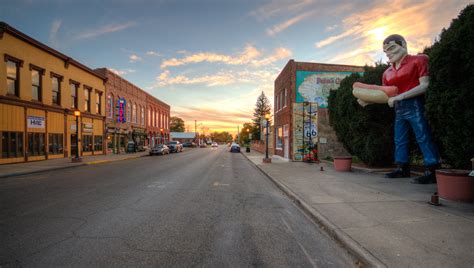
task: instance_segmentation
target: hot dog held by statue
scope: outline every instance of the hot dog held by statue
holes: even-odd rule
[[[357,98],[360,105],[364,106],[371,103],[384,104],[388,103],[389,98],[398,95],[398,88],[395,86],[382,86],[366,84],[359,82],[355,82],[353,85],[353,89],[352,94]]]

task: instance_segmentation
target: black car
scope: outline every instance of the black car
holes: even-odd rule
[[[196,144],[193,142],[185,142],[181,145],[184,147],[196,147]]]
[[[240,152],[240,146],[238,144],[234,143],[230,146],[230,152]]]
[[[182,152],[183,150],[183,148],[182,144],[178,141],[170,141],[170,143],[169,141],[167,145],[169,148],[170,152]]]

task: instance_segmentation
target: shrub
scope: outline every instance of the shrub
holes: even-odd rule
[[[474,5],[470,4],[460,14],[458,18],[454,19],[448,29],[442,31],[439,41],[435,42],[431,48],[427,49],[430,57],[430,85],[426,95],[426,112],[442,157],[446,162],[456,168],[470,169],[470,158],[474,157],[474,39]]]
[[[372,166],[385,166],[393,163],[393,154],[394,150],[393,135],[394,111],[385,104],[373,104],[362,107],[357,103],[356,99],[352,94],[352,84],[357,81],[364,83],[381,85],[382,74],[389,67],[385,64],[376,64],[375,67],[366,66],[362,77],[358,74],[354,74],[342,80],[339,89],[335,91],[331,91],[328,104],[330,123],[336,132],[339,140],[343,143],[348,152],[358,157],[365,163]]]

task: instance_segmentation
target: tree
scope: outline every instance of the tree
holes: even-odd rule
[[[244,122],[243,127],[240,131],[239,136],[240,134],[240,141],[243,145],[244,144],[250,143],[249,134],[252,134],[253,137],[254,133],[254,125],[251,123],[245,123]],[[247,130],[248,128],[249,132]]]
[[[454,19],[448,29],[442,30],[439,41],[434,43],[432,47],[426,50],[430,58],[430,84],[426,94],[426,114],[440,150],[441,157],[449,164],[456,168],[470,169],[470,160],[474,155],[474,65],[472,61],[474,57],[474,5],[470,3],[460,14],[458,18]]]
[[[183,132],[185,131],[184,120],[178,117],[174,116],[173,116],[171,117],[170,118],[170,131],[173,132]]]
[[[252,122],[253,120],[252,136],[254,140],[259,140],[260,138],[260,126],[262,119],[265,119],[265,114],[271,114],[271,107],[269,99],[265,96],[264,92],[263,91],[257,99],[256,105],[255,107]]]

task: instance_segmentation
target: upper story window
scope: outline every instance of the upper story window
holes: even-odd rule
[[[113,118],[114,112],[114,96],[110,94],[109,96],[108,94],[107,101],[107,114],[108,118]]]
[[[57,105],[61,105],[61,85],[62,77],[55,75],[51,74],[52,84],[52,104]]]
[[[133,105],[133,123],[137,123],[137,107],[135,102]]]
[[[7,63],[7,94],[9,95],[13,95],[19,97],[19,74],[18,76],[19,70],[19,64],[16,62],[8,60]]]
[[[288,95],[287,88],[285,88],[284,91],[284,107],[286,107],[288,103],[287,104],[288,100]]]
[[[280,94],[280,106],[279,104],[280,107],[280,111],[283,107],[283,91],[281,91]]]
[[[91,111],[91,105],[90,101],[91,89],[89,88],[84,88],[84,111],[89,112]]]
[[[38,69],[30,65],[32,80],[32,100],[41,101],[42,101],[42,75],[44,71]]]
[[[102,92],[96,91],[95,94],[95,104],[96,104],[95,106],[96,110],[95,110],[97,114],[101,114],[101,108],[102,96]]]
[[[145,125],[145,111],[144,107],[141,107],[141,125],[145,126],[143,125]]]
[[[126,120],[127,122],[131,122],[131,107],[130,103],[127,103]]]
[[[5,63],[6,61],[7,73],[7,95],[11,95],[19,97],[20,96],[19,91],[20,75],[19,68],[24,66],[23,65],[23,60],[13,57],[5,53],[4,58]]]
[[[78,90],[79,84],[75,83],[76,82],[71,82],[70,87],[71,104],[71,108],[73,109],[77,109],[78,107]]]

